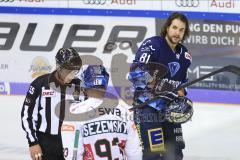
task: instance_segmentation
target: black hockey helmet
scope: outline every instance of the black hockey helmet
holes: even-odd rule
[[[55,57],[57,65],[61,67],[62,68],[64,68],[70,70],[78,70],[80,69],[82,65],[82,61],[79,55],[75,49],[71,48],[62,48],[60,49],[59,49]]]

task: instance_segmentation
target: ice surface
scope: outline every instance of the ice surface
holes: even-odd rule
[[[240,105],[213,104],[205,103],[194,103],[194,115],[192,121],[189,122],[183,125],[184,137],[186,144],[186,148],[184,151],[185,156],[184,160],[239,160],[239,151],[240,137],[239,139],[240,131]],[[1,128],[0,133],[0,160],[28,160],[30,159],[28,151],[27,141],[26,141],[24,132],[22,131],[20,114],[24,97],[22,96],[0,96],[0,124]]]

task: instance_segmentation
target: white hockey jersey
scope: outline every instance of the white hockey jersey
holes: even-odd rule
[[[64,156],[65,160],[73,160],[73,153],[76,152],[74,148],[75,139],[75,135],[77,127],[77,123],[76,122],[64,121],[61,129],[62,139],[63,144]]]
[[[140,142],[136,128],[127,107],[126,108],[122,105],[118,105],[114,107],[102,106],[103,100],[95,98],[90,98],[78,104],[76,104],[70,107],[70,112],[74,114],[84,115],[82,114],[88,115],[88,119],[84,121],[74,122],[64,122],[65,130],[66,130],[66,126],[73,126],[68,128],[74,128],[74,132],[79,129],[79,132],[77,160],[125,160],[123,159],[132,160],[142,160],[142,149],[140,145]],[[72,159],[74,151],[74,143],[75,133],[63,130],[62,133],[63,144],[65,149],[66,160]]]

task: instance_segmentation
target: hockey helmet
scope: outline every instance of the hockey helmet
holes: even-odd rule
[[[108,83],[109,79],[109,75],[106,70],[102,65],[90,65],[82,72],[81,76],[82,82],[82,87],[85,88],[105,88],[106,90]]]
[[[75,49],[71,48],[62,48],[60,49],[59,49],[55,57],[57,65],[61,67],[62,68],[64,68],[70,70],[78,70],[80,69],[82,65],[82,61],[79,55]]]
[[[161,64],[157,63],[150,62],[146,64],[145,63],[135,62],[131,65],[130,70],[128,77],[129,81],[133,82],[133,86],[136,90],[138,88],[145,89],[149,83],[153,82],[157,82],[158,80],[166,75],[168,71],[167,67]]]

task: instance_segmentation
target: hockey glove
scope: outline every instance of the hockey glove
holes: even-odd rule
[[[179,97],[179,98],[173,101],[168,105],[167,106],[165,110],[165,119],[170,122],[172,123],[179,124],[184,123],[190,120],[193,114],[193,104],[191,100],[186,97]]]

